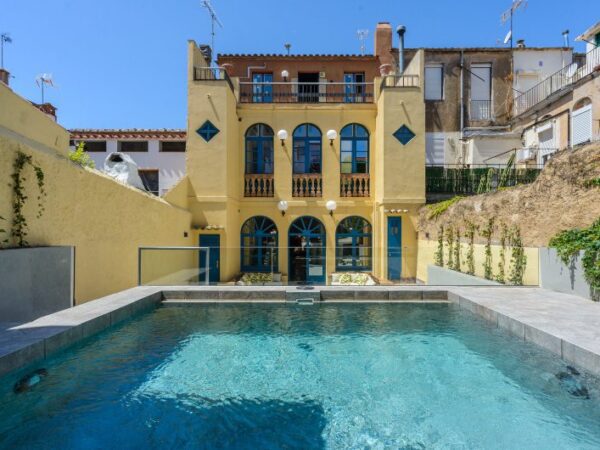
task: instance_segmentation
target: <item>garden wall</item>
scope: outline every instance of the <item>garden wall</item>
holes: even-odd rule
[[[30,232],[27,238],[31,246],[74,246],[76,250],[75,274],[75,302],[80,303],[138,285],[138,246],[185,246],[194,245],[190,228],[191,220],[190,213],[163,200],[134,188],[119,183],[98,171],[82,168],[67,159],[68,132],[0,82],[0,173],[5,174],[4,182],[0,183],[0,216],[7,220],[0,222],[0,228],[9,229],[13,214],[12,201],[13,195],[8,177],[13,171],[13,165],[19,151],[32,156],[33,162],[44,170],[46,196],[43,200],[45,211],[40,219],[36,218],[38,189],[32,167],[25,167],[23,174],[26,179],[24,186],[28,197],[24,209]],[[0,236],[1,241],[7,236]]]
[[[574,261],[571,267],[564,265],[558,256],[555,248],[540,248],[540,283],[542,287],[560,292],[581,296],[592,300],[590,287],[584,277],[584,270],[581,262],[582,252],[580,252],[578,257]]]
[[[475,276],[470,275],[446,268],[430,264],[427,268],[427,283],[431,285],[458,286],[479,286],[500,285],[500,283]]]
[[[421,282],[428,283],[428,265],[435,265],[435,253],[437,249],[437,241],[429,240],[418,240],[418,246],[417,269],[417,279]],[[527,261],[524,274],[524,285],[529,286],[539,286],[539,248],[526,247],[524,250]],[[474,244],[475,275],[484,278],[485,245],[481,244]],[[498,245],[492,245],[492,269],[495,277],[498,273],[498,264],[500,261],[500,253],[501,247]],[[467,272],[466,259],[468,248],[467,243],[461,243],[461,272]],[[510,247],[507,247],[505,253],[505,273],[507,277],[510,272],[510,262],[511,256]],[[448,257],[446,250],[443,256],[446,262]]]

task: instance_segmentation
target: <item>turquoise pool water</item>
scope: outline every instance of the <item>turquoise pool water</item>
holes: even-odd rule
[[[13,383],[25,373],[0,378],[0,448],[104,449],[115,448],[257,448],[264,449],[287,448],[383,448],[426,449],[432,448],[573,449],[600,447],[600,389],[596,379],[569,370],[564,362],[491,326],[450,304],[410,305],[399,304],[290,306],[272,304],[163,307],[110,330],[32,369],[43,368],[48,372],[37,385],[19,394],[13,393]]]

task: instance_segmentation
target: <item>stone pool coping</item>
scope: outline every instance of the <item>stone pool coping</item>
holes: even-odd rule
[[[538,288],[524,287],[391,286],[357,287],[324,286],[307,289],[290,286],[199,286],[195,287],[137,287],[108,296],[19,325],[0,327],[0,376],[48,358],[52,354],[148,309],[152,309],[162,303],[173,305],[201,303],[282,303],[299,299],[311,298],[323,303],[374,302],[413,303],[451,302],[490,321],[492,325],[501,327],[522,339],[536,344],[558,355],[563,359],[600,377],[600,304],[579,297]]]

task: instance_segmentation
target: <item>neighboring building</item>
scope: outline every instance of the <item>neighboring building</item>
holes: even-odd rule
[[[392,47],[392,30],[390,24],[379,24],[375,33],[375,55],[219,55],[219,69],[212,68],[194,41],[189,44],[188,125],[187,179],[167,194],[166,200],[190,208],[199,236],[199,245],[219,249],[211,252],[211,273],[214,281],[229,281],[241,272],[279,272],[292,283],[325,283],[332,272],[367,271],[382,280],[416,279],[417,211],[425,202],[425,107],[422,87],[424,63],[423,51],[414,51],[402,58]],[[396,66],[398,60],[407,68],[402,74]]]
[[[97,168],[102,170],[107,156],[113,152],[123,152],[129,154],[139,167],[139,173],[148,191],[162,196],[184,176],[185,168],[186,132],[182,130],[159,129],[155,130],[121,129],[75,129],[70,131],[72,149],[79,142],[84,141],[85,149],[94,161]]]
[[[566,60],[565,65],[546,77],[540,82],[515,98],[515,116],[512,122],[513,127],[522,137],[523,147],[517,153],[517,162],[531,164],[544,164],[555,151],[571,148],[592,141],[600,139],[600,48],[596,44],[600,31],[600,22],[577,39],[587,42],[589,51],[584,55],[578,55],[571,60]]]

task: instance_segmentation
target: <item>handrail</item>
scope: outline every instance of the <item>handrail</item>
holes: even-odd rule
[[[420,82],[419,75],[413,74],[404,74],[400,75],[388,75],[383,77],[381,83],[380,87],[382,90],[386,88],[407,88],[420,87]]]
[[[240,90],[239,101],[243,103],[369,103],[373,102],[374,82],[306,82],[290,81],[288,82],[240,82],[239,86]]]
[[[523,93],[519,95],[515,98],[515,115],[517,116],[525,112],[537,104],[545,100],[552,95],[570,86],[581,79],[590,74],[600,67],[600,47],[596,47],[585,55],[585,63],[580,66],[576,61],[564,67]]]
[[[234,89],[233,84],[225,68],[219,67],[194,67],[194,81],[227,81],[233,92]]]

